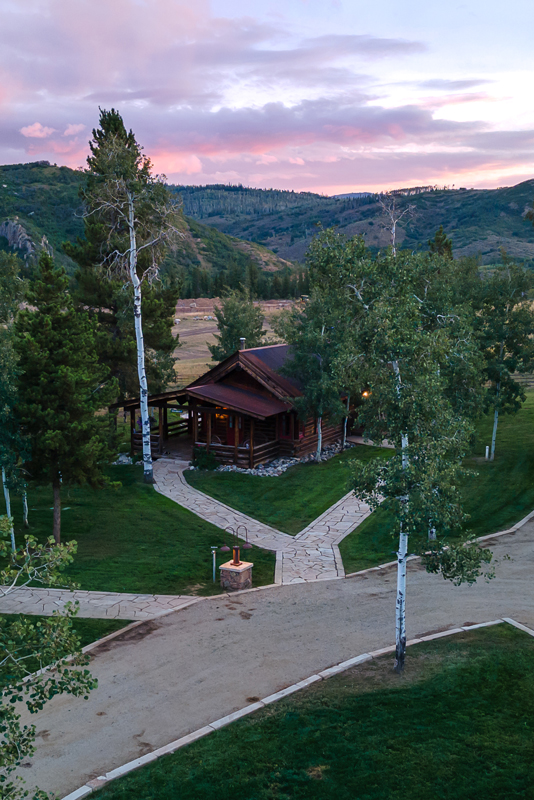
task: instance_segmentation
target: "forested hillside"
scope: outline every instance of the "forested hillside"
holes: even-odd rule
[[[239,186],[214,185],[203,187],[185,186],[173,187],[183,200],[184,212],[228,234],[265,245],[282,257],[301,262],[319,223],[325,228],[334,225],[348,235],[361,234],[372,249],[388,246],[389,232],[384,227],[385,220],[377,195],[329,197],[316,194],[250,189]],[[404,217],[397,234],[399,246],[410,250],[426,249],[428,240],[441,224],[452,241],[455,256],[479,256],[482,264],[491,264],[500,260],[503,247],[512,258],[534,267],[534,228],[524,217],[525,210],[531,206],[534,199],[534,179],[511,187],[493,190],[429,190],[407,195],[401,193],[396,197],[400,209],[413,204],[413,215]]]
[[[83,172],[51,165],[47,162],[35,162],[27,164],[0,166],[0,249],[16,252],[27,263],[29,271],[42,247],[48,248],[71,275],[77,267],[63,251],[62,243],[83,236],[84,228],[81,203],[78,194]],[[184,215],[181,225],[183,236],[174,252],[167,257],[162,271],[164,277],[180,280],[182,297],[217,296],[226,287],[236,288],[244,283],[264,298],[294,295],[305,290],[305,280],[296,267],[259,244],[237,239]]]

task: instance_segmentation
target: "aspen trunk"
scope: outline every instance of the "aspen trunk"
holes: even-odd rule
[[[60,494],[61,482],[59,476],[56,476],[53,482],[53,534],[56,545],[61,543],[61,498]]]
[[[14,552],[16,548],[15,541],[14,529],[13,524],[11,520],[11,511],[10,494],[9,489],[7,485],[7,481],[6,476],[5,467],[2,467],[2,479],[4,495],[6,507],[6,514],[10,521],[10,534],[12,551]]]
[[[346,410],[347,414],[344,419],[343,433],[342,448],[344,450],[346,446],[347,430],[348,416],[349,412],[350,400],[350,394],[348,394],[346,402]]]
[[[494,419],[491,444],[490,460],[493,461],[495,453],[496,439],[498,424],[499,409],[499,405],[500,383],[497,383],[497,389],[496,400],[494,412]]]
[[[494,422],[493,426],[491,447],[490,460],[494,460],[498,422],[499,410],[500,392],[501,384],[499,380],[496,385],[496,393],[494,415]],[[502,366],[504,347],[504,341],[501,341],[500,346],[500,365]]]
[[[318,436],[316,456],[316,461],[319,462],[321,461],[322,439],[322,417],[319,417],[317,421],[317,430]]]
[[[137,246],[136,241],[134,207],[132,195],[128,192],[129,218],[130,252],[129,256],[130,278],[134,291],[134,315],[137,352],[137,361],[140,390],[140,407],[142,430],[142,443],[144,478],[144,483],[153,483],[153,473],[150,436],[150,421],[148,411],[148,389],[145,365],[144,340],[142,326],[141,283],[137,274]]]
[[[23,514],[23,523],[25,528],[29,528],[28,511],[28,507],[27,492],[25,488],[22,494]]]
[[[397,554],[397,584],[396,607],[396,652],[394,670],[400,674],[404,668],[406,649],[406,562],[408,550],[408,536],[401,526],[399,536],[399,548]],[[401,434],[402,469],[407,470],[408,462],[407,449],[409,445],[407,434]],[[397,379],[397,394],[400,400],[401,394],[401,378],[398,363],[395,359],[392,363]],[[406,504],[409,498],[405,498]]]

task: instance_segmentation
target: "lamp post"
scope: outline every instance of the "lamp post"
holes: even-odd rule
[[[218,546],[211,546],[212,557],[213,577],[213,583],[216,583],[216,555],[218,548]]]

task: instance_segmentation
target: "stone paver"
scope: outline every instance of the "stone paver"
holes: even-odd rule
[[[371,513],[367,504],[359,502],[350,492],[295,536],[290,536],[241,513],[193,488],[186,481],[183,474],[189,463],[175,459],[159,459],[154,465],[154,477],[158,491],[204,519],[223,529],[229,526],[235,529],[242,524],[247,528],[249,541],[263,548],[277,552],[281,555],[281,568],[277,579],[283,584],[288,584],[344,577],[344,571],[337,544]]]
[[[149,619],[164,615],[178,608],[185,607],[196,602],[200,599],[189,596],[145,595],[64,590],[51,588],[19,588],[4,597],[0,597],[0,612],[5,614],[20,613],[42,615],[51,615],[54,611],[63,609],[67,602],[79,602],[79,616],[89,618],[107,618],[131,620]]]

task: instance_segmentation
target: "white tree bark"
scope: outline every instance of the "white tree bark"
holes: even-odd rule
[[[7,481],[6,476],[5,467],[2,467],[2,479],[6,508],[6,513],[7,517],[11,520],[11,513],[10,494],[9,489],[7,485]],[[12,550],[14,552],[16,548],[15,542],[14,527],[11,521],[10,528],[10,534]]]
[[[29,528],[28,513],[28,507],[27,492],[25,488],[22,493],[23,515],[23,521],[24,527]]]
[[[318,438],[317,442],[316,461],[319,462],[321,461],[322,439],[322,417],[317,418],[317,428]]]
[[[408,551],[408,536],[401,524],[399,535],[399,548],[397,554],[397,583],[396,606],[396,644],[395,671],[401,673],[404,667],[406,646],[406,562]],[[406,471],[408,464],[408,458],[407,449],[410,443],[406,434],[401,434],[402,468]],[[398,363],[395,359],[392,363],[397,381],[397,394],[400,400],[401,394],[401,377]]]
[[[148,389],[145,365],[144,340],[142,326],[141,282],[137,274],[137,250],[134,205],[132,194],[128,191],[128,219],[130,243],[129,262],[130,279],[134,290],[134,316],[137,351],[137,361],[140,390],[140,406],[142,430],[142,443],[144,478],[145,483],[153,483],[153,471],[150,438],[150,421],[148,411]]]
[[[343,432],[342,449],[345,449],[346,446],[347,430],[348,417],[350,404],[350,394],[347,394],[346,407],[347,414],[344,419]]]
[[[490,460],[493,461],[495,453],[496,439],[498,424],[499,409],[498,402],[498,395],[500,387],[500,384],[497,384],[497,400],[494,411],[494,419],[491,445]]]

